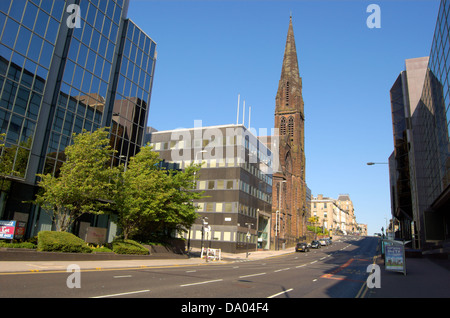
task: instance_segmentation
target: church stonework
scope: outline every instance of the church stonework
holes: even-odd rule
[[[279,169],[273,173],[272,224],[272,246],[276,249],[293,246],[297,242],[306,240],[306,223],[307,219],[306,210],[305,156],[304,145],[304,104],[302,96],[302,79],[299,74],[297,54],[291,17],[290,19],[282,67],[276,98],[275,117],[275,129],[279,135]]]

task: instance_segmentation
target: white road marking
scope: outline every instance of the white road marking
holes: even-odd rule
[[[197,283],[185,284],[179,286],[182,287],[197,285],[204,284],[215,282],[223,281],[223,279],[217,279],[219,280],[215,280],[200,282]]]
[[[148,292],[150,292],[150,290],[140,290],[142,291],[137,291],[122,293],[106,295],[99,296],[93,297],[91,298],[103,298],[119,296],[134,294]]]
[[[239,276],[239,278],[243,278],[257,276],[264,275],[267,273],[256,273],[258,274],[253,274],[241,276]]]
[[[287,293],[293,290],[292,288],[290,289],[289,289],[285,291],[272,295],[266,298],[273,298],[282,294]]]

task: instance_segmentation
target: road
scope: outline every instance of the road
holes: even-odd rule
[[[125,269],[81,271],[79,275],[79,285],[69,289],[66,281],[77,282],[69,277],[72,273],[62,272],[49,272],[0,274],[0,298],[18,297],[49,298],[114,298],[121,297],[142,298],[221,298],[226,299],[246,298],[352,298],[357,297],[368,276],[367,266],[372,263],[376,250],[378,239],[373,237],[347,237],[328,246],[306,252],[293,253],[260,260],[210,263],[202,265],[133,269]]]

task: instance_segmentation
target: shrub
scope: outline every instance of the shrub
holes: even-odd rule
[[[67,232],[42,231],[38,233],[38,251],[64,252],[75,253],[91,253],[92,249],[86,245],[85,241],[72,234]]]
[[[0,241],[0,247],[11,248],[21,248],[32,249],[36,249],[37,246],[34,244],[30,242],[14,242],[10,243],[8,242]]]
[[[94,247],[92,248],[93,252],[113,252],[112,250],[107,247],[103,246],[99,247]]]
[[[149,254],[149,250],[137,242],[132,240],[118,240],[113,242],[113,252],[117,253],[118,254],[130,254],[147,255]]]

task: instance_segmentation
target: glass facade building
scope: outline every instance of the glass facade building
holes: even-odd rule
[[[0,205],[0,219],[13,219],[17,213],[29,215],[26,221],[29,225],[39,222],[38,208],[23,202],[32,199],[36,189],[36,173],[56,173],[65,159],[64,150],[71,142],[71,136],[84,130],[93,131],[101,127],[110,127],[111,146],[118,150],[112,164],[123,162],[136,153],[142,145],[147,121],[156,56],[156,43],[127,17],[128,0],[1,0],[0,5],[0,113],[1,153],[0,171],[2,178]],[[30,225],[27,234],[32,235]]]
[[[436,241],[444,241],[450,239],[450,144],[449,140],[450,116],[450,7],[450,0],[442,0],[440,5],[426,74],[420,103],[412,119],[417,128],[414,136],[419,142],[418,165],[416,169],[422,171],[422,176],[417,181],[422,188],[422,200],[424,208],[424,219],[422,240],[424,246],[428,245],[433,246]]]
[[[400,74],[391,90],[391,100],[394,140],[394,151],[389,159],[391,187],[392,213],[399,226],[398,236],[406,240],[412,240],[414,248],[428,249],[441,248],[450,238],[450,144],[449,139],[450,75],[450,0],[441,0],[431,50],[429,57],[406,60],[406,70]]]

